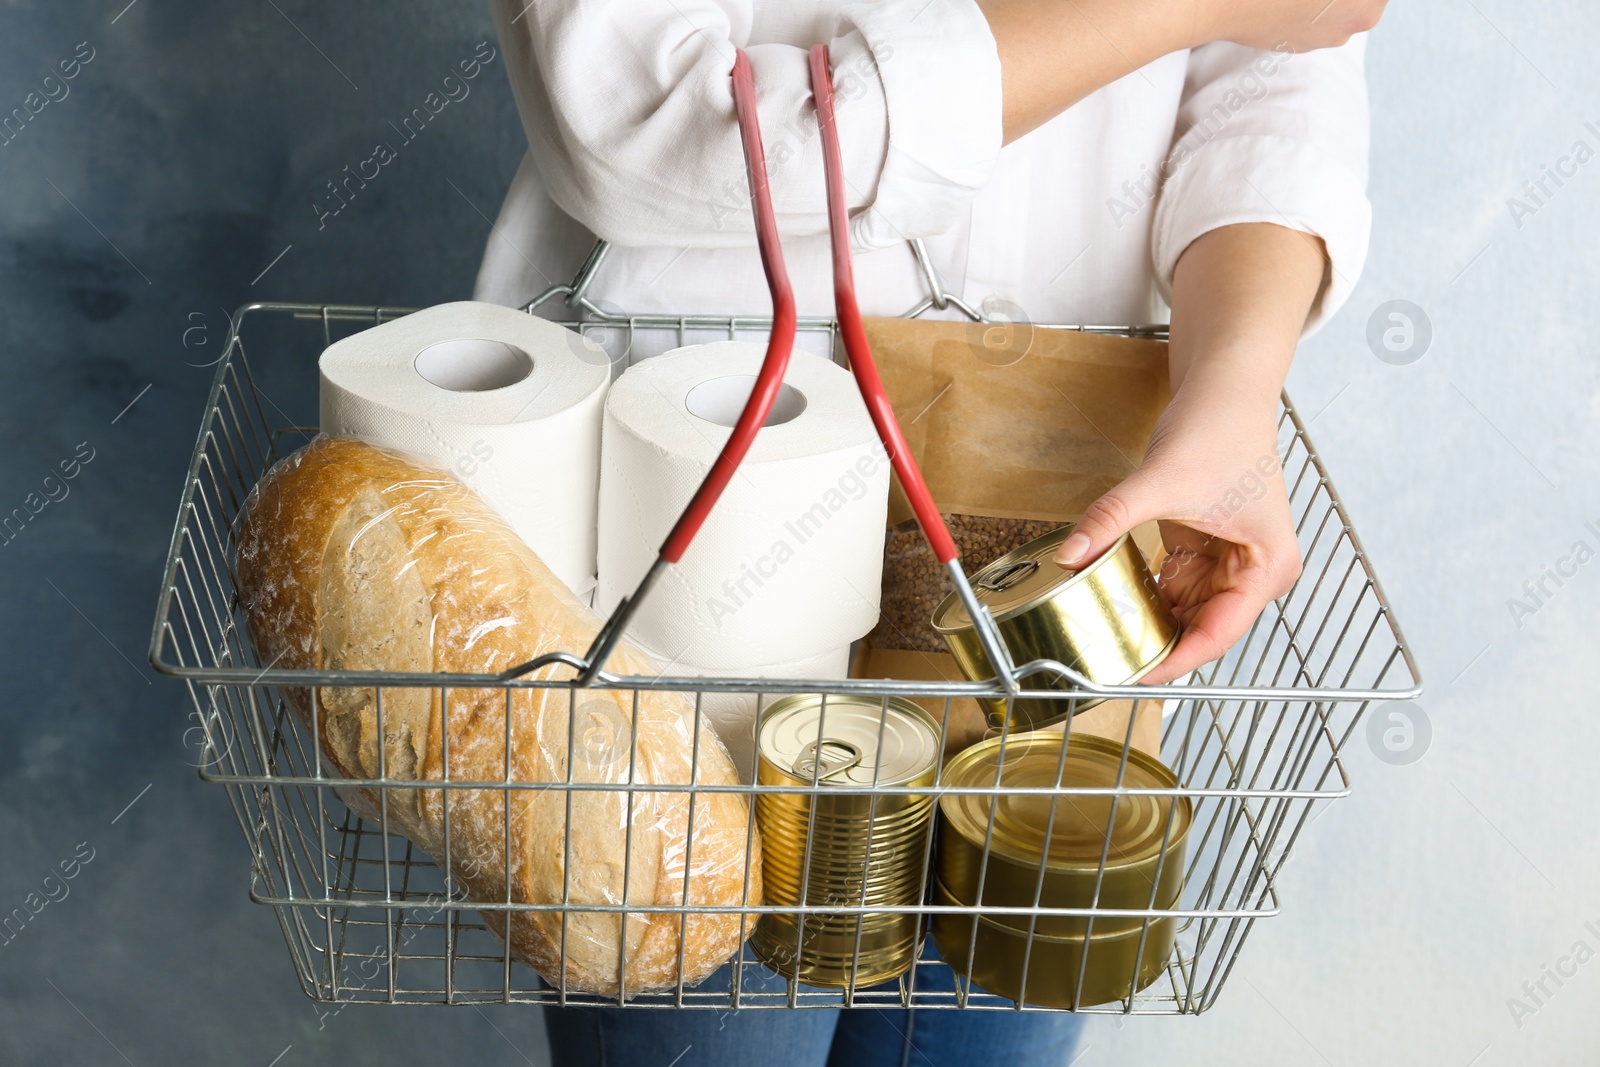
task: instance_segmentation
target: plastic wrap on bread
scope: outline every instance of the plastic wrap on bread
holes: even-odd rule
[[[438,861],[450,877],[471,902],[547,905],[567,902],[571,911],[484,911],[484,925],[548,981],[571,990],[627,994],[697,983],[738,950],[747,925],[738,913],[650,912],[651,905],[725,907],[760,903],[759,838],[749,832],[746,800],[730,792],[647,791],[640,786],[733,785],[739,781],[726,751],[681,692],[531,687],[458,688],[430,685],[293,689],[288,697],[332,767],[343,776],[418,784],[345,789]],[[237,578],[251,638],[262,663],[293,669],[494,674],[555,649],[582,654],[601,623],[482,500],[448,474],[352,438],[320,437],[273,468],[252,491],[237,531]],[[607,666],[618,674],[656,674],[648,658],[623,641]],[[572,668],[553,664],[528,677],[570,680]],[[445,781],[506,783],[492,788],[427,787]],[[625,904],[629,911],[583,911],[584,906]],[[565,788],[611,782],[629,789]]]

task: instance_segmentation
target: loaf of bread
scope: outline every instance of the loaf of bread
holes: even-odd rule
[[[418,782],[510,782],[510,788],[346,787],[358,809],[385,810],[390,830],[404,834],[436,860],[469,901],[521,904],[630,905],[628,912],[580,911],[552,911],[483,911],[485,926],[552,984],[614,995],[698,983],[739,948],[745,925],[737,913],[651,913],[650,905],[732,906],[760,903],[759,839],[749,831],[747,803],[733,792],[646,791],[637,786],[689,784],[695,766],[699,785],[736,785],[739,779],[723,747],[709,727],[695,731],[693,702],[680,694],[560,688],[385,687],[300,689],[288,697],[331,766],[344,776]],[[250,496],[237,530],[237,583],[252,640],[263,664],[300,669],[497,673],[553,649],[583,654],[599,622],[481,500],[449,475],[354,439],[320,437],[270,470]],[[656,674],[648,659],[623,642],[607,666],[620,674]],[[567,789],[568,782],[632,784],[636,789]],[[530,677],[571,679],[571,668],[555,665]]]

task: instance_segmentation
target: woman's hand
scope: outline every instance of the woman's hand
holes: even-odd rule
[[[1047,121],[1096,90],[1169,53],[1223,39],[1258,48],[1303,52],[1343,44],[1352,34],[1372,28],[1382,14],[1387,0],[1071,0],[977,0],[993,34],[1001,64],[1004,139],[1007,144]]]
[[[1267,603],[1288,591],[1300,573],[1300,557],[1276,446],[1277,402],[1180,392],[1161,419],[1140,469],[1089,507],[1056,558],[1066,564],[1095,558],[1126,531],[1143,522],[1157,519],[1168,554],[1160,570],[1160,588],[1184,629],[1173,653],[1143,680],[1148,685],[1168,681],[1224,654],[1255,620]]]
[[[1262,49],[1283,49],[1300,52],[1343,45],[1353,34],[1371,30],[1382,16],[1388,0],[1209,0],[1208,6],[1212,9],[1211,25],[1215,27],[1216,38]]]
[[[1197,239],[1181,256],[1174,279],[1170,354],[1173,400],[1159,421],[1140,469],[1090,505],[1055,559],[1070,567],[1096,558],[1135,525],[1157,519],[1170,557],[1163,565],[1159,586],[1185,628],[1176,649],[1143,680],[1150,685],[1172,680],[1223,654],[1246,632],[1269,602],[1288,591],[1301,571],[1300,553],[1279,462],[1277,427],[1279,397],[1303,324],[1321,285],[1327,257],[1318,239],[1273,224],[1243,224],[1214,230]]]

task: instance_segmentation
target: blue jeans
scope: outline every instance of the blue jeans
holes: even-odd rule
[[[1004,1067],[1067,1067],[1080,1032],[1082,1016],[1058,1013],[859,1007],[848,1009],[743,1009],[738,1011],[553,1007],[544,1011],[554,1067],[867,1067],[971,1067],[998,1063]],[[743,967],[743,985],[760,990],[786,990],[785,979],[748,960]],[[917,975],[918,989],[951,989],[954,975],[941,966]],[[727,990],[730,968],[723,967],[699,989]]]

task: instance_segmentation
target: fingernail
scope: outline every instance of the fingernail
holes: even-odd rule
[[[1089,536],[1081,533],[1074,533],[1062,544],[1055,555],[1055,561],[1060,564],[1070,566],[1079,562],[1088,550],[1091,542]]]

